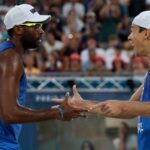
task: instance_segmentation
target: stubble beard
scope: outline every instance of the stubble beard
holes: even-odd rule
[[[21,37],[21,41],[22,45],[25,50],[31,49],[35,49],[39,47],[40,40],[38,40],[33,36],[27,35],[26,33]]]

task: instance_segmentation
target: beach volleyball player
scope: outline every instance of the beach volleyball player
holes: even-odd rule
[[[120,118],[131,118],[138,117],[138,149],[141,150],[150,150],[150,72],[148,69],[148,71],[145,78],[143,83],[136,91],[131,97],[129,101],[112,100],[108,100],[103,102],[93,102],[89,100],[83,100],[79,94],[76,88],[76,86],[73,87],[74,96],[71,98],[70,105],[75,108],[80,108],[88,110],[91,113],[93,113],[109,117]],[[147,57],[147,60],[150,61],[150,11],[144,11],[135,17],[132,23],[131,28],[131,32],[128,38],[133,46],[136,54],[142,56]]]
[[[0,44],[0,150],[19,150],[18,138],[20,133],[21,127],[22,125],[18,123],[37,122],[47,120],[57,119],[64,121],[68,121],[74,118],[80,117],[79,111],[72,108],[67,104],[67,100],[69,96],[67,92],[64,102],[58,107],[53,108],[49,110],[41,111],[34,110],[24,107],[26,94],[26,88],[27,82],[22,60],[22,56],[25,51],[30,48],[37,48],[38,44],[43,33],[42,24],[46,22],[50,19],[50,15],[41,15],[30,5],[26,4],[22,4],[14,7],[9,10],[4,19],[4,23],[10,37],[10,40]]]

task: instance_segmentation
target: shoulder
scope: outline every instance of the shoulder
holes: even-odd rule
[[[12,49],[9,49],[1,53],[0,54],[0,70],[4,73],[8,73],[9,71],[12,75],[16,73],[22,72],[23,66],[23,64],[21,58],[17,52]]]
[[[1,53],[0,54],[0,63],[3,63],[3,65],[8,64],[9,64],[13,65],[21,62],[21,59],[19,55],[16,51],[12,49],[9,49],[5,51]]]

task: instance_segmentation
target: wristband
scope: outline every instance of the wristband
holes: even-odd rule
[[[58,107],[57,110],[59,113],[61,117],[61,120],[63,120],[64,116],[64,109],[60,107]]]

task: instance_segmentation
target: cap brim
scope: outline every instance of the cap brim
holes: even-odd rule
[[[34,22],[47,23],[49,20],[50,22],[51,16],[49,15],[36,15],[28,19],[28,22]]]

